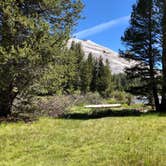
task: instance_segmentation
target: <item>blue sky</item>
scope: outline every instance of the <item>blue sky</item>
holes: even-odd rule
[[[128,21],[131,13],[132,5],[137,1],[135,0],[83,0],[85,7],[81,15],[85,17],[85,18],[80,20],[77,27],[75,29],[74,34],[77,38],[82,39],[91,40],[97,43],[105,46],[110,48],[115,51],[117,51],[121,48],[123,48],[123,46],[120,40],[120,39],[128,25],[129,25]]]

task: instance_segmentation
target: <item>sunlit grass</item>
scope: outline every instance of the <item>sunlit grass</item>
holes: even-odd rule
[[[94,120],[75,120],[55,119],[43,118],[31,124],[18,123],[8,124],[0,124],[0,165],[3,166],[73,166],[126,166],[130,165],[134,166],[138,165],[157,166],[166,166],[166,117],[162,117],[155,115],[148,116],[134,117],[118,117],[105,118]]]

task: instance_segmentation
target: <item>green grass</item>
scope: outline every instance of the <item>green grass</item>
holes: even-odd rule
[[[132,117],[113,117],[91,120],[75,120],[43,118],[31,124],[18,123],[2,124],[0,126],[0,166],[130,166],[128,165],[135,166],[166,166],[166,116],[149,115],[148,116]]]
[[[84,106],[74,106],[68,111],[71,113],[91,113],[93,110],[89,108],[85,108]]]

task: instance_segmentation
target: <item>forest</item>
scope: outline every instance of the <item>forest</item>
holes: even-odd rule
[[[81,43],[72,42],[70,46],[67,46],[75,28],[83,17],[82,11],[87,6],[80,0],[4,0],[0,2],[0,143],[0,166],[17,165],[55,165],[59,166],[64,165],[83,165],[81,166],[98,165],[102,166],[109,165],[134,165],[165,166],[166,142],[165,143],[166,129],[165,118],[166,108],[166,0],[137,0],[133,5],[128,26],[121,37],[121,41],[125,48],[119,48],[119,56],[130,62],[135,62],[130,68],[125,68],[123,73],[116,74],[112,73],[108,59],[104,60],[100,55],[97,59],[91,52],[86,56]],[[91,104],[120,104],[120,108],[100,109],[88,109],[84,107]]]

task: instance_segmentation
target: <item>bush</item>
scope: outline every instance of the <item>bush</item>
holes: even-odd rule
[[[68,109],[69,107],[73,105],[76,99],[72,96],[70,95],[68,96],[57,96],[45,97],[41,97],[37,98],[37,100],[35,102],[36,107],[37,107],[39,117],[40,116],[44,116],[59,117],[63,115]]]
[[[77,96],[78,100],[75,102],[75,105],[80,106],[88,104],[101,104],[105,101],[104,100],[100,95],[100,94],[96,92],[94,93],[90,92],[86,94],[85,95]]]
[[[86,95],[82,95],[78,94],[69,95],[65,96],[66,95],[59,96],[43,97],[39,97],[35,100],[34,104],[36,107],[38,116],[47,116],[56,117],[60,117],[70,110],[74,105],[77,106],[82,106],[88,104],[99,104],[103,103],[104,100],[103,99],[98,93],[87,93]]]
[[[111,99],[110,99],[107,101],[111,104],[116,103],[126,104],[131,105],[132,101],[132,95],[123,91],[113,91],[111,95]]]

